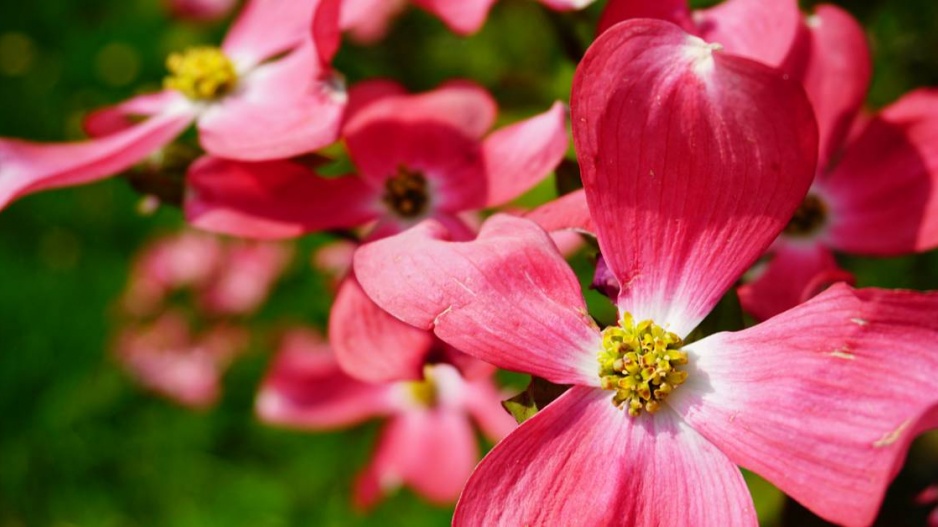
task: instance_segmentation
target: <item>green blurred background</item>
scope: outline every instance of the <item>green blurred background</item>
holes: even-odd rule
[[[312,435],[275,430],[259,425],[252,416],[253,393],[269,359],[271,330],[294,322],[322,327],[328,315],[329,295],[326,285],[303,261],[296,261],[272,300],[253,322],[253,351],[226,376],[224,396],[218,408],[197,414],[143,391],[123,374],[108,352],[118,318],[114,301],[126,282],[130,257],[152,236],[181,228],[180,214],[171,208],[146,217],[135,212],[139,198],[122,179],[115,179],[98,184],[29,196],[0,213],[0,526],[130,526],[447,525],[451,511],[427,505],[407,491],[398,492],[367,516],[349,510],[351,480],[367,460],[378,427],[373,423],[352,432]],[[195,43],[215,43],[224,33],[225,23],[202,25],[169,20],[158,0],[2,0],[0,7],[0,135],[52,141],[80,137],[80,118],[87,110],[160,86],[165,55]],[[575,64],[568,58],[571,40],[586,43],[603,1],[583,13],[561,18],[530,0],[501,0],[482,33],[466,40],[452,36],[438,21],[416,10],[407,11],[383,45],[370,48],[345,46],[336,65],[352,81],[375,76],[392,76],[414,89],[427,89],[450,77],[471,77],[490,88],[511,117],[541,110],[556,98],[566,99]],[[875,78],[869,101],[874,108],[888,103],[912,87],[938,85],[938,3],[932,0],[838,2],[856,15],[868,29],[876,59]],[[860,285],[938,289],[938,253],[886,260],[850,259],[843,262],[857,273]],[[917,463],[904,476],[914,486],[934,476],[934,438],[925,438],[913,451]],[[763,483],[753,480],[766,525],[781,525],[780,497]],[[890,503],[900,515],[883,525],[915,524],[921,511],[906,513],[906,490],[897,490]],[[326,240],[322,236],[300,241],[302,255]],[[789,511],[789,525],[808,525],[810,521]]]

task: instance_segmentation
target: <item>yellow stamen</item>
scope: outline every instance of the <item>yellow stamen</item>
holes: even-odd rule
[[[410,395],[414,402],[421,406],[429,408],[435,406],[437,399],[437,386],[432,373],[432,367],[428,366],[424,368],[424,379],[420,381],[413,381],[405,383]]]
[[[166,65],[170,73],[164,80],[164,88],[178,90],[191,99],[196,100],[213,100],[231,92],[237,84],[238,76],[233,64],[220,48],[202,46],[190,48],[181,53],[173,53],[167,58]]]
[[[684,342],[679,336],[665,330],[649,319],[635,324],[631,313],[624,313],[620,325],[606,328],[602,333],[603,350],[598,354],[600,383],[603,389],[615,391],[612,401],[616,407],[626,409],[631,417],[639,416],[642,410],[653,414],[661,408],[661,404],[675,388],[686,381],[687,373],[677,368],[688,363],[687,353],[680,350]]]

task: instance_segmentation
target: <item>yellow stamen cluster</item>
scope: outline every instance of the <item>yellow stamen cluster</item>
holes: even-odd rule
[[[826,204],[816,195],[808,194],[783,231],[790,236],[807,236],[815,233],[823,226],[827,219],[828,212]]]
[[[432,373],[432,369],[429,365],[424,368],[424,379],[420,381],[415,381],[407,382],[406,385],[412,400],[421,406],[429,408],[435,406],[437,399],[437,386]]]
[[[178,90],[191,99],[196,100],[210,100],[218,98],[232,91],[237,83],[238,78],[237,73],[233,64],[223,51],[215,47],[193,47],[181,53],[173,53],[167,58],[166,65],[170,73],[164,80],[164,88]]]
[[[427,180],[422,174],[409,171],[404,167],[400,167],[397,174],[386,181],[383,200],[386,205],[400,216],[406,218],[413,218],[422,214],[425,210],[428,203]]]
[[[602,333],[603,350],[598,355],[600,366],[599,373],[602,388],[615,391],[612,402],[618,408],[626,408],[630,416],[639,416],[642,410],[653,413],[659,410],[662,402],[679,385],[685,382],[688,373],[677,368],[688,363],[687,353],[680,350],[684,342],[679,336],[665,330],[648,319],[635,324],[631,314],[625,312],[619,325],[606,328]]]

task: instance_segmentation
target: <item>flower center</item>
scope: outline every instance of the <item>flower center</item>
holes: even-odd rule
[[[178,90],[192,100],[213,100],[231,92],[237,84],[238,76],[233,64],[223,51],[215,47],[201,46],[190,48],[181,53],[173,53],[167,58],[166,65],[170,73],[164,80],[164,88]]]
[[[397,174],[386,181],[383,200],[386,205],[400,216],[406,218],[413,218],[422,214],[428,205],[427,180],[420,172],[412,172],[404,167],[400,167]]]
[[[828,212],[827,206],[817,195],[809,194],[796,211],[794,215],[785,228],[784,233],[791,236],[807,236],[815,233],[826,223]]]
[[[407,390],[413,401],[422,407],[429,408],[435,406],[437,399],[437,387],[432,374],[432,370],[429,366],[424,368],[424,379],[420,381],[411,381],[406,383]]]
[[[601,385],[603,389],[616,391],[611,402],[618,408],[626,408],[630,416],[638,416],[642,410],[653,413],[660,409],[661,404],[673,390],[687,379],[687,372],[681,371],[677,367],[688,363],[687,353],[680,350],[684,342],[679,336],[665,330],[649,319],[635,324],[631,314],[625,312],[619,326],[611,326],[602,331],[603,349],[598,356]]]

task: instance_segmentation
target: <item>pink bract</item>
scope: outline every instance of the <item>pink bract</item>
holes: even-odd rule
[[[501,397],[489,375],[473,380],[465,380],[456,368],[442,363],[425,369],[430,385],[420,382],[366,383],[348,376],[339,367],[327,344],[319,335],[299,328],[288,333],[258,395],[257,412],[261,419],[272,424],[310,430],[330,430],[354,425],[372,418],[386,418],[372,462],[358,475],[354,495],[356,505],[363,508],[373,506],[383,495],[404,484],[431,501],[446,504],[455,500],[478,459],[479,453],[471,420],[475,420],[490,439],[498,440],[514,428],[516,424],[498,404]]]
[[[449,241],[446,228],[431,221],[397,236],[361,247],[354,258],[355,271],[365,291],[388,312],[481,359],[573,387],[499,443],[472,474],[457,507],[453,525],[757,525],[756,514],[737,465],[754,470],[822,517],[847,526],[869,525],[912,440],[920,431],[938,426],[938,397],[933,388],[938,362],[933,343],[938,335],[938,295],[899,291],[857,290],[838,284],[804,304],[755,327],[735,333],[719,333],[686,345],[688,375],[656,412],[631,415],[612,404],[613,392],[601,388],[598,357],[604,348],[601,332],[586,312],[577,279],[542,229],[527,220],[498,215],[487,220],[474,242]],[[808,100],[797,83],[762,65],[725,53],[669,23],[647,19],[623,22],[607,30],[588,51],[574,79],[572,118],[587,200],[605,260],[620,287],[618,310],[685,337],[782,229],[813,181],[818,135]],[[901,359],[902,383],[877,383],[884,364]]]
[[[139,96],[116,106],[99,110],[88,116],[86,129],[93,139],[75,143],[43,144],[0,138],[0,208],[26,194],[49,189],[89,183],[123,171],[169,143],[193,122],[198,126],[201,145],[209,152],[229,158],[251,160],[280,158],[308,152],[333,142],[337,138],[345,97],[328,65],[338,45],[338,0],[283,1],[277,0],[251,0],[234,22],[220,49],[235,71],[236,81],[231,91],[209,100],[190,99],[180,91],[170,90]]]

